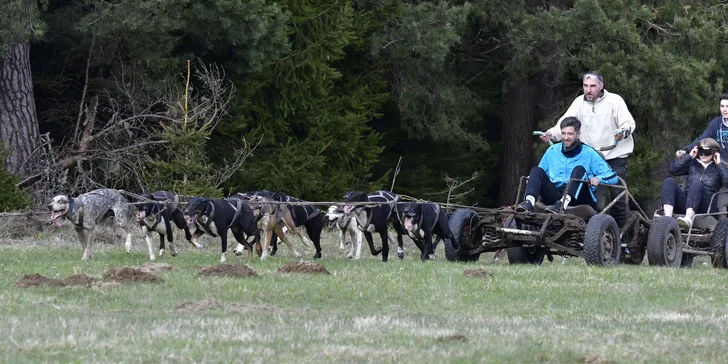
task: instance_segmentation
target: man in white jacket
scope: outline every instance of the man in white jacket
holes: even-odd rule
[[[541,137],[542,141],[547,142],[551,139],[560,140],[560,127],[561,121],[568,117],[576,117],[582,122],[581,137],[582,142],[598,150],[605,148],[602,152],[607,162],[620,178],[627,182],[627,170],[628,158],[634,149],[633,133],[636,127],[635,121],[628,109],[624,100],[618,94],[610,93],[604,89],[603,75],[595,71],[589,71],[583,75],[583,87],[584,95],[576,98],[566,112],[558,121],[555,126],[551,128]],[[621,228],[626,221],[627,200],[623,199],[622,203],[617,203],[612,209],[611,213]],[[618,191],[614,190],[611,194],[616,195]],[[608,148],[613,146],[613,150]]]

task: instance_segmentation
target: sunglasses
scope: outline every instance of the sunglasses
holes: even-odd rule
[[[701,156],[712,156],[714,152],[712,149],[708,148],[708,149],[701,148],[698,150],[698,154]]]

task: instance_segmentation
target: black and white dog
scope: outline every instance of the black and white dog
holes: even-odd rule
[[[410,237],[421,251],[420,259],[423,261],[430,259],[435,259],[433,243],[433,234],[438,236],[441,239],[448,239],[456,245],[452,232],[450,231],[448,218],[446,212],[441,210],[439,204],[428,202],[414,202],[403,205],[403,224],[405,229]]]
[[[308,244],[299,227],[304,227],[316,250],[315,259],[321,258],[321,252],[320,239],[323,226],[321,211],[313,205],[292,205],[286,203],[293,202],[300,202],[300,200],[280,192],[275,192],[268,194],[256,194],[248,198],[255,215],[260,217],[257,223],[258,228],[264,232],[265,236],[263,243],[261,259],[266,259],[269,253],[268,249],[273,232],[289,247],[295,256],[300,256],[285,236],[282,228],[285,227],[291,232],[299,236],[304,244]]]
[[[382,254],[382,261],[387,262],[389,254],[389,241],[395,244],[388,231],[388,223],[390,219],[397,234],[398,247],[402,258],[404,253],[401,249],[403,229],[397,212],[396,203],[399,198],[393,192],[379,190],[368,194],[358,191],[353,191],[347,192],[344,196],[344,202],[362,202],[383,203],[379,205],[344,205],[344,212],[351,215],[355,220],[357,228],[362,231],[373,255]],[[381,250],[375,249],[372,235],[373,231],[379,234],[382,242],[382,246]]]
[[[256,236],[256,227],[253,212],[246,202],[240,199],[234,198],[216,199],[200,197],[195,197],[190,200],[184,212],[188,217],[189,224],[194,225],[196,229],[195,234],[207,233],[215,237],[219,236],[221,239],[221,249],[222,253],[220,262],[226,262],[227,242],[228,228],[232,231],[234,237],[238,243],[244,245],[249,252],[248,256],[252,258],[252,252],[253,246],[248,242],[247,238]]]
[[[185,237],[191,244],[197,248],[203,248],[196,240],[197,235],[191,234],[183,215],[182,211],[179,207],[179,197],[171,192],[165,191],[158,191],[150,194],[142,194],[137,206],[137,219],[142,230],[145,235],[145,239],[148,247],[150,260],[155,260],[155,256],[151,237],[154,232],[158,232],[160,240],[159,256],[163,255],[165,251],[165,236],[169,243],[172,256],[176,256],[179,252],[174,242],[173,235],[172,222],[180,229],[184,230]]]
[[[84,251],[82,256],[83,260],[93,257],[92,249],[97,225],[109,218],[113,217],[115,224],[127,233],[125,247],[128,254],[131,249],[131,239],[132,229],[126,224],[130,211],[128,202],[118,190],[108,189],[97,189],[74,198],[64,195],[56,195],[47,207],[52,211],[50,219],[58,226],[62,226],[63,219],[67,219],[72,222]]]
[[[341,250],[347,249],[345,248],[347,234],[351,238],[349,252],[347,256],[349,258],[360,259],[361,250],[362,232],[357,228],[356,223],[351,215],[344,213],[343,208],[334,205],[329,207],[326,216],[329,228],[338,230],[339,234],[339,246]]]

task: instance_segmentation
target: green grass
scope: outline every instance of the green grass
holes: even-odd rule
[[[112,289],[42,287],[22,289],[11,286],[25,274],[38,273],[54,279],[80,273],[100,278],[108,268],[143,264],[148,261],[143,240],[136,236],[133,254],[125,254],[121,245],[97,244],[93,261],[81,262],[81,247],[70,235],[40,237],[34,241],[0,246],[0,345],[3,362],[449,362],[598,362],[603,359],[615,362],[728,362],[726,327],[728,323],[727,273],[698,261],[691,270],[627,266],[612,268],[588,267],[575,257],[562,266],[559,259],[539,267],[490,263],[490,259],[468,265],[445,262],[440,246],[436,262],[421,263],[415,246],[406,238],[407,259],[383,263],[363,246],[361,261],[348,260],[331,237],[326,239],[323,263],[332,275],[283,275],[276,269],[293,260],[285,246],[268,262],[229,255],[228,263],[245,263],[259,273],[259,278],[199,278],[195,275],[204,267],[219,263],[219,242],[205,239],[206,250],[195,251],[183,245],[180,257],[163,256],[156,261],[173,264],[174,271],[160,273],[163,283],[130,285]],[[224,307],[205,311],[175,311],[176,305],[205,299],[218,299]],[[483,268],[493,275],[489,278],[464,277],[464,269]],[[302,252],[308,261],[313,253],[310,247]]]

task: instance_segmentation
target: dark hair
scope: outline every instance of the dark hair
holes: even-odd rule
[[[719,98],[719,101],[726,100],[728,100],[728,92],[721,94]]]
[[[587,71],[589,72],[585,72],[582,77],[582,80],[590,76],[592,77],[596,77],[603,85],[604,83],[603,75],[600,73],[596,71]]]
[[[561,123],[560,128],[563,129],[567,127],[574,127],[575,131],[579,132],[581,127],[581,122],[575,117],[568,117],[564,119],[563,119]]]

